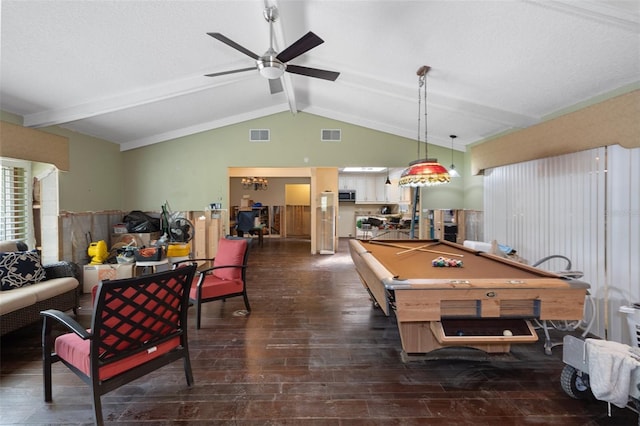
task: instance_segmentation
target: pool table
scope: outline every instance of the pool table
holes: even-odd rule
[[[537,342],[537,334],[528,320],[582,320],[585,298],[589,285],[582,281],[566,279],[558,275],[487,253],[442,240],[373,240],[365,241],[353,239],[349,242],[351,257],[363,284],[376,304],[387,315],[395,311],[403,350],[408,355],[425,353],[448,346],[465,346],[477,348],[490,353],[508,352],[512,343]],[[433,261],[441,257],[461,266],[433,266]]]

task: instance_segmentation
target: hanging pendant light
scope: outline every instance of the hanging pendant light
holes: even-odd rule
[[[389,176],[389,170],[387,167],[387,175],[385,183],[385,185],[391,185],[391,182]]]
[[[458,136],[454,135],[450,135],[451,141],[451,165],[448,171],[450,177],[460,177],[460,176],[459,172],[455,169],[455,167],[453,159],[453,154],[454,148],[453,150],[454,139]]]
[[[437,159],[428,159],[428,138],[427,111],[427,95],[426,74],[431,70],[429,66],[424,65],[418,69],[417,73],[418,77],[418,133],[417,141],[418,151],[418,159],[410,164],[403,172],[399,181],[399,186],[406,186],[417,187],[437,185],[450,182],[450,175],[446,168],[437,162]],[[420,159],[421,109],[421,99],[424,98],[424,128],[425,150],[425,159]],[[421,96],[420,88],[423,88],[423,97]]]

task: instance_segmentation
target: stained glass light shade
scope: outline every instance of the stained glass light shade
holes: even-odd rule
[[[409,186],[414,187],[431,186],[448,183],[450,182],[450,176],[446,168],[440,164],[434,159],[424,159],[412,162],[403,172],[399,181],[399,186]]]

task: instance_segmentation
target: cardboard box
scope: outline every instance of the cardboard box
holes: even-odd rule
[[[113,226],[113,233],[116,234],[123,234],[128,233],[127,227],[126,224],[117,224]]]
[[[251,210],[252,207],[254,203],[254,201],[248,198],[243,197],[240,202],[240,204],[239,208],[242,209],[246,209]]]
[[[210,259],[216,256],[219,239],[224,236],[223,218],[212,218],[200,217],[195,222],[194,251],[194,258],[199,259]]]
[[[135,264],[105,264],[101,265],[85,265],[83,269],[83,293],[90,293],[93,287],[103,280],[109,280],[134,277],[133,276]]]

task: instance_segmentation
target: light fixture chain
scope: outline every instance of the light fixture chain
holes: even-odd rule
[[[398,182],[400,186],[404,186],[419,187],[437,185],[450,182],[450,176],[447,170],[434,159],[429,159],[428,154],[427,92],[426,75],[431,68],[425,65],[418,68],[417,75],[419,76],[418,83],[418,133],[417,137],[418,149],[418,159],[410,164],[408,168],[404,170]],[[422,102],[424,99],[424,127],[425,157],[423,160],[420,155],[420,146],[422,118]],[[413,205],[413,215],[414,217],[417,206],[418,191],[416,189]],[[411,237],[413,238],[413,220],[412,225]],[[422,94],[420,87],[424,89]]]
[[[425,159],[428,159],[428,134],[427,107],[427,89],[426,72],[425,74],[422,78],[424,79],[423,83],[424,107],[424,129],[425,135],[424,139],[425,143]]]
[[[417,159],[421,159],[420,154],[421,146],[420,148],[421,134],[421,103],[422,99],[421,95],[420,88],[425,85],[425,74],[419,75],[418,82],[418,117],[417,124],[418,122],[417,133]]]

